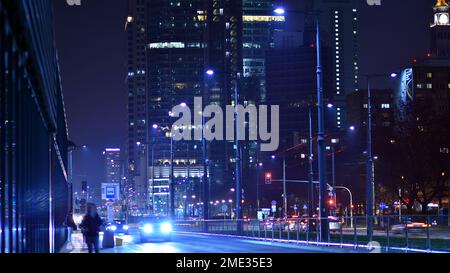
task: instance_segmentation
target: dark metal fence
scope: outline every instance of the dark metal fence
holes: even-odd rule
[[[238,221],[234,220],[217,220],[205,221],[199,220],[177,221],[175,227],[178,232],[202,233],[250,238],[272,242],[276,241],[280,242],[343,248],[348,248],[365,252],[374,252],[378,253],[389,252],[450,252],[450,227],[439,224],[439,216],[377,216],[372,218],[362,217],[332,217],[324,219],[312,218],[302,218],[283,220],[269,220],[265,221],[253,220]],[[321,221],[328,221],[329,229],[325,234],[325,238],[321,238],[320,225]],[[367,224],[371,220],[374,225],[372,236],[368,235]],[[238,233],[238,225],[242,227],[243,233]]]

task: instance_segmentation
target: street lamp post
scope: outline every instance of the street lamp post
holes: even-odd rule
[[[317,75],[318,119],[318,147],[319,183],[319,203],[321,223],[320,228],[321,237],[322,241],[325,240],[329,228],[328,223],[328,214],[326,202],[327,190],[326,154],[325,139],[324,108],[323,74],[321,61],[321,46],[320,23],[319,15],[320,14],[316,13],[316,39],[317,61]]]
[[[448,184],[448,226],[450,226],[450,149],[448,148],[441,148],[440,153],[443,154],[447,154],[449,161],[449,167],[447,176]]]
[[[242,222],[243,218],[242,211],[242,195],[241,172],[241,154],[239,138],[239,131],[238,133],[239,127],[238,121],[239,115],[238,116],[239,104],[239,84],[238,80],[239,76],[237,73],[235,83],[235,132],[236,138],[235,136],[236,160],[236,169],[235,173],[236,181],[236,212],[238,227],[237,225],[238,231],[237,229],[239,235],[242,230]]]
[[[209,198],[209,194],[208,171],[207,147],[205,135],[205,126],[206,122],[204,114],[202,115],[202,155],[203,167],[202,182],[203,204],[203,219],[208,221],[209,217],[209,204],[210,206]],[[205,73],[206,80],[214,77],[215,73],[214,69],[208,69]],[[206,83],[203,83],[204,93],[202,97],[202,104],[205,105],[205,98],[208,89]],[[208,231],[207,222],[205,222],[204,228],[206,232]]]
[[[174,171],[174,146],[173,135],[174,134],[170,133],[170,215],[172,219],[175,219],[175,190]]]
[[[335,192],[336,186],[336,153],[335,146],[338,142],[339,144],[339,139],[332,139],[331,142],[332,161],[332,180],[333,194],[334,204],[337,204],[336,191]]]
[[[348,192],[349,193],[350,203],[350,212],[351,226],[352,230],[354,228],[354,224],[353,211],[353,195],[350,189],[346,187],[342,186],[336,186],[336,189],[342,189]]]
[[[367,235],[370,241],[372,240],[373,234],[373,228],[375,205],[375,184],[373,171],[374,169],[374,160],[372,150],[372,92],[371,79],[378,78],[389,77],[393,78],[398,77],[396,73],[389,74],[391,75],[379,74],[367,75],[367,106],[368,110],[367,117],[367,161],[366,190],[366,194],[367,202],[366,206],[367,216]]]
[[[313,139],[312,118],[312,110],[310,106],[309,109],[309,132],[310,136],[309,143],[309,182],[308,211],[308,217],[312,219],[314,215],[314,169],[313,165],[314,161],[313,143]]]
[[[371,80],[369,76],[367,81],[368,87],[368,102],[367,100],[368,106],[368,112],[367,117],[368,121],[367,140],[368,143],[367,148],[367,175],[366,179],[367,203],[367,234],[369,238],[369,241],[372,241],[373,233],[373,219],[375,206],[374,201],[374,190],[373,167],[372,144],[372,114],[371,91]]]
[[[286,157],[284,154],[283,159],[283,206],[284,218],[287,219],[288,217],[288,205],[287,190],[286,171]]]
[[[257,209],[259,212],[260,208],[260,186],[261,170],[262,166],[263,168],[263,163],[259,163],[257,166],[258,172],[257,170],[258,175],[256,183],[257,183],[256,187],[257,201]]]
[[[319,218],[322,219],[320,227],[320,237],[323,242],[327,237],[329,227],[328,222],[328,213],[326,201],[327,201],[327,187],[326,156],[325,130],[324,117],[324,99],[323,76],[322,64],[321,41],[320,20],[319,11],[313,11],[313,15],[315,16],[316,30],[316,36],[317,80],[317,96],[318,118],[318,149],[319,193],[319,211],[320,209]],[[282,15],[286,13],[285,9],[278,7],[273,12],[279,15]],[[304,14],[306,13],[303,11],[290,11]]]

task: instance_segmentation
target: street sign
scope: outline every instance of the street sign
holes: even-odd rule
[[[119,183],[102,183],[102,200],[106,200],[107,201],[111,200],[115,201],[120,200],[120,187]]]
[[[272,213],[276,213],[277,211],[277,201],[274,200],[270,203],[272,204],[271,209]]]

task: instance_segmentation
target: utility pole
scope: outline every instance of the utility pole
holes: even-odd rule
[[[316,39],[317,61],[317,86],[318,108],[318,147],[319,183],[319,203],[321,223],[320,228],[320,237],[322,241],[327,240],[329,226],[328,225],[328,213],[326,201],[327,201],[327,187],[326,156],[325,134],[324,113],[324,105],[323,74],[321,62],[321,45],[320,22],[319,14],[316,11]]]
[[[239,235],[242,231],[242,223],[243,218],[242,211],[242,195],[241,172],[241,155],[240,151],[239,132],[238,133],[239,127],[238,121],[239,115],[238,116],[239,104],[239,75],[237,73],[235,83],[235,132],[236,164],[236,169],[235,174],[236,178],[236,209],[238,233]]]
[[[257,209],[259,212],[260,208],[260,185],[261,171],[261,167],[258,163],[257,168],[257,178],[256,183],[257,183],[256,187],[257,201]]]
[[[203,203],[203,217],[205,221],[209,219],[209,200],[208,173],[208,169],[207,150],[206,152],[207,147],[205,135],[205,118],[202,114],[202,152],[203,170],[202,181]],[[205,228],[207,232],[207,230],[206,221],[205,223]]]
[[[154,141],[152,141],[152,162],[151,166],[152,170],[152,214],[155,214],[155,182],[154,178],[155,174],[154,167],[155,169],[154,160]],[[154,137],[151,138],[154,139]]]
[[[337,205],[336,188],[336,177],[335,160],[335,150],[334,143],[331,144],[332,158],[332,186],[333,190],[332,195],[333,193],[333,200],[336,207]],[[335,213],[334,214],[335,216]]]
[[[309,162],[309,182],[308,211],[308,216],[309,218],[313,218],[315,208],[314,203],[314,169],[313,165],[314,161],[313,143],[313,139],[312,118],[312,109],[310,105],[309,110]]]
[[[286,158],[284,154],[283,159],[283,202],[284,214],[284,218],[287,219],[288,217],[288,207],[287,190],[286,172]]]
[[[170,156],[171,160],[170,167],[170,217],[175,220],[175,190],[174,171],[174,148],[173,135],[174,134],[170,133]]]
[[[367,195],[366,193],[367,202],[366,207],[367,205],[367,235],[370,241],[372,241],[373,233],[373,227],[374,205],[374,190],[373,167],[372,142],[372,112],[371,89],[371,77],[369,76],[367,80],[368,82],[368,102],[367,100],[368,105],[367,124],[368,129],[367,130],[367,166],[366,187]]]
[[[447,154],[449,158],[449,169],[447,174],[448,178],[447,181],[448,179],[448,213],[447,211],[448,215],[448,226],[450,226],[450,151],[447,150]]]

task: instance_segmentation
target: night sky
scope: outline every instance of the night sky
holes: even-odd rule
[[[70,137],[77,145],[88,145],[89,149],[75,153],[74,174],[76,182],[86,179],[92,184],[100,185],[104,177],[102,152],[106,147],[115,148],[123,148],[126,142],[127,126],[127,91],[125,83],[126,71],[126,38],[124,29],[127,7],[127,0],[82,0],[82,7],[69,7],[64,0],[55,0],[55,19],[56,43],[58,48]],[[382,7],[371,7],[364,5],[360,15],[360,60],[361,74],[372,73],[386,73],[410,65],[413,59],[423,57],[428,53],[429,43],[429,25],[432,21],[434,0],[412,0],[406,1],[382,0]],[[298,29],[299,21],[288,19],[289,29]],[[286,0],[287,4],[293,6],[300,0]],[[379,87],[384,87],[388,83],[378,83]]]

